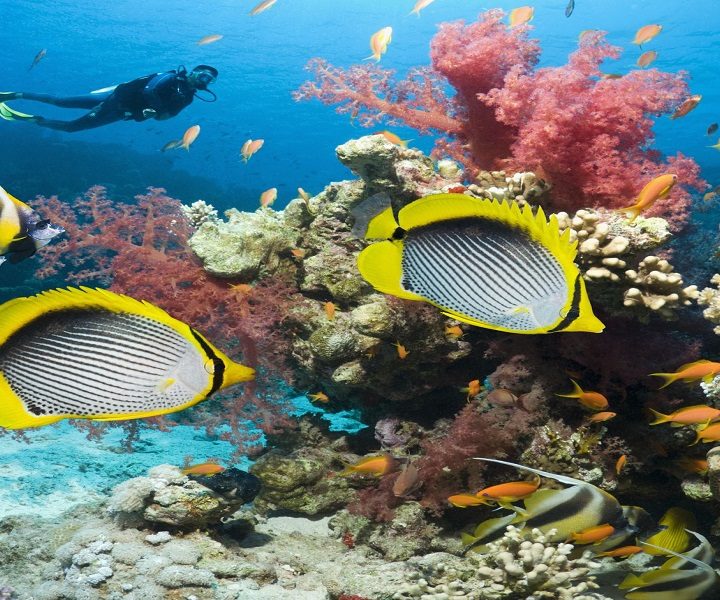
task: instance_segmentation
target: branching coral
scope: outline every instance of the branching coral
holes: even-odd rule
[[[540,169],[553,186],[550,208],[563,210],[600,205],[612,208],[627,206],[647,181],[664,172],[675,172],[681,184],[653,206],[649,214],[667,214],[675,226],[686,220],[690,201],[689,188],[702,188],[697,163],[679,154],[666,160],[651,149],[653,116],[669,113],[689,95],[683,74],[664,73],[654,69],[631,72],[619,79],[603,78],[599,67],[604,60],[619,57],[620,49],[606,43],[601,32],[584,36],[579,49],[571,55],[567,65],[534,70],[540,52],[537,42],[528,38],[529,26],[508,29],[502,21],[503,11],[494,10],[484,13],[476,23],[459,22],[443,24],[431,43],[432,68],[414,69],[404,80],[396,81],[393,73],[373,66],[354,66],[344,71],[316,58],[307,65],[316,80],[305,83],[295,94],[296,99],[318,99],[327,104],[339,104],[338,110],[358,117],[362,125],[372,125],[383,119],[408,125],[424,132],[438,132],[447,136],[436,142],[435,155],[449,155],[472,172],[478,169],[506,168],[523,171]],[[453,97],[446,95],[442,88],[445,80],[457,91]]]

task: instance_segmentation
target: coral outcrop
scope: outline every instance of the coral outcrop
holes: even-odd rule
[[[704,318],[717,326],[714,329],[715,334],[720,335],[720,274],[714,274],[710,281],[715,287],[706,287],[701,290],[698,295],[697,301],[699,305],[704,306],[703,313]]]

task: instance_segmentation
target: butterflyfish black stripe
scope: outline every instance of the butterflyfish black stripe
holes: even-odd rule
[[[595,508],[599,500],[601,510],[597,517],[597,523],[607,523],[614,522],[621,514],[622,510],[618,504],[611,501],[600,492],[587,485],[579,485],[568,489],[572,489],[576,492],[565,501],[561,502],[548,510],[530,518],[526,522],[526,526],[530,528],[538,528],[558,522],[569,518],[591,508]]]
[[[565,317],[554,327],[548,330],[548,333],[550,333],[563,330],[580,316],[580,311],[579,307],[581,299],[580,279],[581,275],[578,274],[574,283],[572,300],[570,309]]]
[[[214,364],[212,385],[206,397],[208,397],[218,390],[222,385],[224,377],[225,365],[223,361],[217,356],[211,346],[191,327],[189,327],[190,332],[197,341],[208,357]]]

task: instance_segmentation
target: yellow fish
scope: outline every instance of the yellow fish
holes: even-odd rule
[[[258,4],[251,10],[249,14],[253,16],[261,13],[268,9],[275,4],[277,0],[264,0]]]
[[[222,40],[224,36],[220,34],[212,34],[202,37],[197,43],[198,46],[202,46],[217,42],[217,41]]]
[[[652,544],[661,548],[675,552],[684,552],[688,547],[690,543],[691,537],[687,530],[694,530],[696,526],[696,520],[693,513],[678,507],[671,507],[663,516],[659,521],[660,531],[643,540],[648,544]],[[656,556],[669,554],[657,548],[646,547],[645,552]]]
[[[641,27],[636,33],[635,37],[632,42],[634,44],[641,45],[648,42],[658,35],[662,30],[662,26],[657,24],[652,24]]]
[[[378,62],[380,61],[381,57],[387,50],[388,45],[391,44],[393,28],[388,26],[381,29],[372,35],[370,39],[370,47],[373,53],[368,57],[365,60],[373,59]]]
[[[234,362],[190,326],[172,317],[156,306],[102,289],[68,288],[48,291],[33,296],[14,299],[0,306],[0,427],[15,429],[43,426],[68,418],[100,420],[128,420],[173,413],[190,407],[206,399],[218,390],[254,378],[254,370]]]
[[[658,199],[667,196],[673,187],[677,182],[677,176],[673,174],[665,174],[653,179],[643,187],[633,205],[618,210],[618,212],[627,212],[630,216],[630,223],[634,222],[641,212],[652,206]]]
[[[534,8],[529,6],[525,6],[514,9],[510,12],[509,19],[509,26],[512,28],[529,22],[533,19],[534,15]]]

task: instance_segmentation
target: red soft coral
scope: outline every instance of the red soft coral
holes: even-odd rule
[[[604,60],[619,57],[620,49],[606,43],[601,32],[584,36],[579,49],[571,55],[566,66],[535,69],[540,51],[537,41],[528,38],[529,26],[506,28],[501,10],[485,12],[475,24],[459,22],[443,24],[431,43],[432,68],[414,69],[404,81],[395,82],[392,72],[369,66],[353,67],[344,71],[315,58],[307,67],[315,73],[315,81],[305,83],[295,95],[297,99],[316,98],[327,104],[340,104],[338,110],[358,117],[362,125],[372,125],[383,119],[446,136],[437,140],[434,155],[449,155],[470,170],[505,168],[521,171],[537,170],[553,182],[552,210],[569,210],[593,206],[616,208],[629,205],[646,182],[665,171],[677,173],[680,183],[669,196],[657,202],[649,214],[664,214],[680,225],[687,218],[690,200],[688,189],[704,187],[695,161],[681,155],[665,160],[651,148],[653,117],[669,113],[689,95],[684,74],[663,73],[655,69],[633,71],[618,79],[604,78],[598,69]],[[444,81],[456,90],[455,96],[446,95]]]

